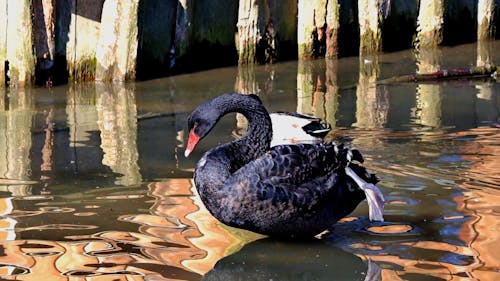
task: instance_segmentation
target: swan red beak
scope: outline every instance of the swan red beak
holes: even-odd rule
[[[190,131],[189,136],[188,143],[185,152],[185,157],[187,158],[193,150],[198,142],[200,138],[199,137],[194,131],[195,128],[194,128]]]

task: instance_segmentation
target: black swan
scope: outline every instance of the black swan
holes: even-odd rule
[[[309,143],[317,143],[321,142],[331,129],[330,125],[324,122],[319,118],[303,114],[288,112],[276,112],[270,114],[273,129],[272,136],[271,147],[278,145],[286,144]]]
[[[381,221],[384,201],[382,194],[374,184],[379,180],[353,161],[363,162],[361,154],[356,150],[350,150],[342,145],[332,143],[281,145],[270,148],[272,136],[272,124],[268,113],[257,95],[245,95],[234,93],[221,95],[196,108],[188,118],[189,138],[185,153],[187,158],[198,142],[208,134],[221,117],[231,112],[239,112],[248,119],[248,127],[244,136],[234,141],[220,145],[206,152],[199,161],[194,172],[194,181],[200,197],[211,214],[224,224],[271,236],[287,238],[311,237],[324,231],[337,221],[352,212],[361,201],[367,198],[369,203],[370,219]]]

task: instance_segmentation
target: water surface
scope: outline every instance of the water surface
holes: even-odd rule
[[[500,230],[500,84],[489,78],[465,79],[420,83],[376,84],[379,80],[398,75],[462,66],[471,66],[500,61],[489,49],[499,48],[499,41],[490,46],[465,45],[416,56],[408,51],[367,58],[346,58],[335,61],[286,62],[269,66],[219,69],[130,84],[110,85],[71,85],[52,88],[18,89],[0,93],[0,275],[1,279],[32,280],[292,280],[362,280],[500,280],[499,234]],[[364,152],[367,167],[382,179],[379,185],[386,197],[385,223],[368,222],[368,209],[365,201],[348,217],[333,226],[316,241],[295,243],[275,241],[252,233],[223,226],[209,215],[197,195],[191,179],[195,163],[206,149],[233,139],[244,131],[245,121],[235,115],[227,116],[187,160],[183,157],[187,114],[197,106],[222,92],[258,93],[270,111],[297,111],[322,117],[335,128],[327,138],[348,143]]]

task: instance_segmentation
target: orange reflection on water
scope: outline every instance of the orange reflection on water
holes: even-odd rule
[[[456,173],[461,176],[454,179],[462,190],[459,195],[453,198],[457,203],[457,209],[465,215],[443,217],[444,221],[467,218],[458,230],[458,237],[465,242],[463,246],[441,241],[424,240],[409,242],[398,242],[383,246],[360,243],[355,243],[349,246],[355,250],[376,250],[376,254],[357,254],[364,259],[393,265],[389,267],[383,267],[381,272],[382,280],[405,280],[407,274],[419,274],[423,276],[431,276],[447,280],[500,280],[500,252],[498,248],[500,241],[500,179],[498,171],[500,170],[500,129],[492,127],[482,127],[456,133],[441,135],[442,139],[452,139],[458,147],[462,160],[470,164]],[[400,229],[392,227],[373,227],[366,229],[372,233],[385,234],[392,234],[394,229]],[[390,247],[399,248],[395,252],[425,251],[426,255],[418,254],[426,258],[414,259],[411,253],[407,256],[393,253]],[[442,178],[443,175],[435,174],[433,178]]]
[[[170,179],[160,182],[154,182],[149,185],[149,194],[152,198],[149,213],[124,215],[118,216],[118,221],[128,222],[137,225],[137,231],[103,231],[88,235],[74,235],[66,236],[67,241],[31,240],[12,240],[17,237],[10,235],[16,222],[7,220],[5,222],[14,222],[12,226],[2,224],[4,220],[0,221],[2,242],[0,260],[0,276],[5,279],[40,280],[66,280],[70,279],[101,280],[142,280],[152,278],[156,280],[197,280],[214,267],[215,263],[223,257],[236,251],[250,241],[261,237],[247,232],[232,229],[222,225],[207,212],[194,192],[194,188],[190,179]],[[2,214],[8,216],[12,210],[12,205],[5,198],[0,204]],[[63,225],[48,224],[36,227],[38,229],[60,229]],[[33,231],[32,227],[18,230],[28,230]]]
[[[459,137],[476,137],[471,141],[467,142],[467,145],[461,147],[465,159],[471,161],[471,164],[465,175],[467,178],[461,186],[467,190],[462,196],[454,198],[458,204],[458,209],[473,218],[463,224],[460,233],[460,238],[466,242],[476,253],[475,257],[476,263],[483,265],[471,274],[479,280],[500,280],[500,252],[497,247],[500,243],[500,175],[498,171],[500,171],[500,130],[497,128],[476,128],[463,133]]]
[[[176,220],[179,227],[183,227],[183,231],[172,231],[172,229],[156,228],[141,229],[141,231],[162,237],[169,237],[171,242],[183,245],[186,248],[182,251],[189,249],[190,254],[184,257],[180,257],[178,252],[171,252],[163,253],[162,259],[172,261],[176,260],[176,266],[183,266],[199,274],[203,274],[209,271],[219,259],[229,254],[238,250],[245,244],[253,240],[260,238],[261,236],[248,232],[234,229],[223,225],[210,215],[197,195],[193,184],[190,179],[172,179],[162,182],[157,182],[150,185],[150,194],[157,198],[156,203],[152,208],[152,213]]]

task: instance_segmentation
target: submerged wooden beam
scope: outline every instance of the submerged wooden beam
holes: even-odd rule
[[[441,69],[437,71],[428,73],[421,73],[405,75],[397,76],[382,80],[378,81],[379,84],[397,83],[406,82],[419,82],[439,80],[444,79],[481,77],[485,77],[493,75],[497,71],[498,67],[494,65],[486,65],[488,66],[465,67],[461,68]]]

